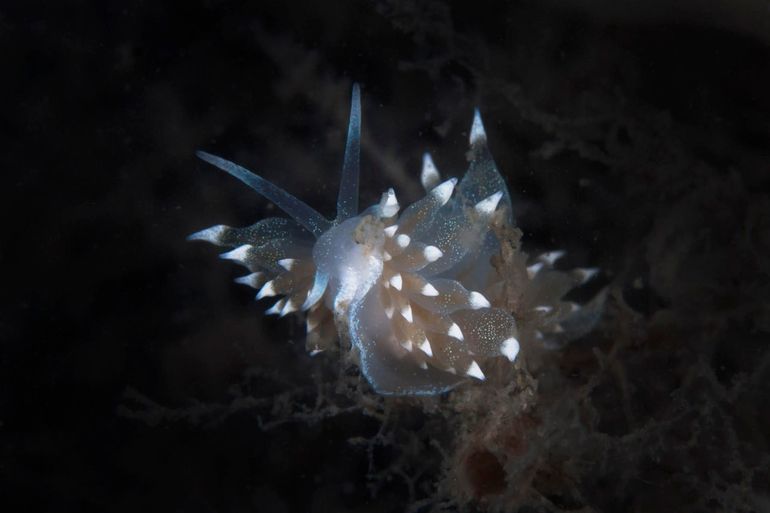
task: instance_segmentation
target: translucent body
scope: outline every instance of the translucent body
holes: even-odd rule
[[[259,289],[258,298],[282,296],[267,312],[283,315],[300,310],[306,312],[309,351],[313,353],[333,348],[338,339],[348,341],[365,377],[376,391],[383,394],[426,395],[441,393],[468,379],[485,380],[482,367],[488,358],[503,357],[512,362],[518,356],[520,329],[513,314],[488,300],[500,297],[501,278],[491,264],[491,257],[501,249],[492,226],[512,223],[510,196],[489,152],[480,115],[476,111],[470,135],[470,167],[460,182],[453,178],[443,182],[430,157],[425,155],[421,179],[427,195],[401,212],[393,190],[386,191],[379,203],[358,214],[358,194],[361,114],[359,87],[354,87],[336,219],[330,221],[290,194],[232,162],[199,151],[200,158],[228,172],[282,208],[294,221],[271,217],[243,230],[218,225],[190,236],[235,249],[221,256],[243,263],[253,272],[237,281]],[[525,296],[548,299],[553,304],[532,306],[560,314],[549,318],[555,334],[563,332],[559,323],[574,313],[557,305],[564,291],[563,273],[554,271],[558,284],[529,292]],[[520,284],[523,291],[546,276],[545,271],[539,278],[536,273]],[[538,330],[525,329],[526,336],[549,336]],[[343,333],[335,333],[335,326],[343,327]],[[519,274],[525,274],[523,262]]]

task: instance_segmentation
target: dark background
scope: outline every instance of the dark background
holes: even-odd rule
[[[612,413],[627,408],[643,426],[646,419],[665,422],[677,400],[697,410],[711,405],[719,414],[705,419],[685,416],[681,437],[661,438],[660,452],[687,446],[690,460],[647,468],[647,460],[615,455],[614,464],[601,470],[588,466],[571,476],[580,499],[519,502],[528,511],[770,511],[770,13],[762,2],[50,2],[0,5],[3,240],[0,242],[0,506],[5,511],[404,511],[416,499],[424,500],[414,511],[485,509],[489,503],[472,501],[461,507],[442,502],[447,491],[430,483],[441,480],[439,463],[410,496],[396,480],[379,483],[351,437],[372,437],[382,428],[359,409],[296,421],[300,406],[312,405],[316,383],[335,380],[335,356],[311,360],[304,352],[304,332],[293,320],[263,317],[251,291],[231,283],[242,272],[184,236],[213,224],[247,225],[276,209],[240,184],[193,157],[202,148],[242,163],[328,214],[333,210],[353,80],[362,84],[364,135],[362,205],[394,185],[402,202],[416,199],[422,151],[430,150],[445,175],[460,175],[474,105],[482,109],[493,155],[508,181],[526,249],[566,248],[574,265],[598,265],[618,297],[609,307],[601,342],[610,345],[617,332],[640,334],[625,369],[641,396],[617,397],[612,382],[591,398],[604,421],[596,429],[607,437],[634,437],[635,431]],[[559,368],[573,378],[596,371],[593,365],[566,355]],[[614,469],[656,484],[636,489]],[[233,392],[256,398],[252,406],[232,407]],[[612,305],[626,301],[633,322]],[[714,381],[698,385],[702,364]],[[397,460],[398,444],[389,447],[385,460]],[[729,477],[713,477],[718,468],[736,469]],[[264,419],[290,419],[265,429]],[[643,454],[645,441],[627,443]]]

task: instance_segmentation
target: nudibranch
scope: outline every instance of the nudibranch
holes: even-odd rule
[[[492,263],[501,246],[493,227],[512,224],[511,199],[490,153],[480,114],[476,109],[470,133],[470,167],[460,182],[455,177],[443,181],[429,154],[425,154],[420,178],[427,195],[402,210],[392,189],[384,193],[377,204],[358,212],[361,115],[359,86],[354,84],[336,216],[332,221],[277,186],[231,161],[200,151],[198,157],[234,176],[282,209],[290,218],[267,218],[243,229],[217,225],[188,237],[233,249],[220,257],[244,264],[252,273],[235,281],[258,289],[257,299],[281,296],[266,313],[282,315],[304,311],[307,331],[307,347],[311,354],[333,348],[341,341],[348,343],[363,375],[377,393],[395,395],[430,395],[444,392],[464,381],[485,379],[483,367],[490,358],[501,357],[513,362],[517,358],[522,337],[544,341],[562,336],[580,306],[560,300],[568,290],[591,277],[591,269],[565,273],[550,268],[561,252],[546,253],[527,267],[526,256],[519,255],[511,269],[499,270]],[[514,283],[518,288],[514,309],[505,308],[504,283]]]

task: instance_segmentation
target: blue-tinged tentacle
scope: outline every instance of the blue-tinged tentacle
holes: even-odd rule
[[[202,151],[197,151],[196,155],[203,160],[219,168],[238,179],[272,202],[317,237],[331,227],[331,222],[299,199],[263,178],[232,162]]]
[[[356,82],[353,86],[349,124],[342,173],[337,204],[337,223],[354,216],[358,214],[359,177],[360,171],[360,144],[361,122],[360,87]]]

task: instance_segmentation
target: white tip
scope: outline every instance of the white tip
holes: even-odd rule
[[[561,258],[565,255],[565,251],[561,250],[555,250],[557,251],[552,251],[544,253],[545,254],[540,255],[539,260],[544,262],[550,266],[553,266],[555,262]]]
[[[265,311],[266,316],[267,315],[276,314],[280,314],[286,302],[285,299],[280,299],[270,308]]]
[[[569,302],[570,310],[571,314],[572,313],[576,312],[581,309],[581,306],[577,303],[573,302]]]
[[[527,267],[527,273],[530,280],[534,278],[544,266],[543,262],[538,262],[534,264]]]
[[[501,354],[505,356],[509,361],[513,362],[516,358],[520,348],[520,345],[517,339],[513,337],[510,337],[502,342],[500,349]]]
[[[388,318],[388,319],[392,319],[392,318],[394,314],[394,308],[392,305],[384,308],[385,313]]]
[[[453,367],[451,366],[447,368],[446,367],[445,371],[452,374],[456,374],[456,369]]]
[[[430,343],[427,338],[417,347],[423,352],[430,357],[434,356],[433,355],[432,350]]]
[[[431,190],[440,180],[440,175],[430,155],[426,152],[423,156],[423,163],[420,178],[421,183],[426,191]]]
[[[242,277],[240,277],[233,280],[237,283],[249,286],[253,288],[258,288],[264,273],[256,272]]]
[[[535,311],[546,314],[552,311],[554,309],[550,306],[546,305],[542,305],[534,308]]]
[[[429,245],[424,248],[423,253],[424,256],[428,262],[435,262],[443,256],[443,252],[438,248],[434,246]]]
[[[262,299],[262,298],[275,296],[277,294],[274,287],[274,280],[269,280],[271,281],[266,282],[259,291],[256,297],[258,299]]]
[[[282,259],[278,261],[278,264],[282,267],[287,271],[291,271],[296,265],[298,261],[296,259],[290,258],[285,258],[287,259]]]
[[[187,237],[188,240],[203,240],[214,244],[218,243],[220,237],[224,232],[226,228],[224,225],[217,225],[197,232],[192,234]]]
[[[460,328],[456,323],[452,323],[452,324],[448,330],[447,334],[461,341],[465,340],[462,332]]]
[[[474,207],[477,213],[484,215],[491,215],[496,209],[499,202],[502,197],[503,193],[502,191],[499,191],[479,202]]]
[[[474,359],[466,371],[465,374],[470,377],[473,377],[480,380],[485,380],[485,376],[476,361]]]
[[[312,357],[316,356],[316,355],[321,353],[325,350],[321,349],[314,349],[309,352],[309,355]]]
[[[400,341],[400,345],[409,352],[412,352],[413,348],[413,345],[411,341],[410,340],[406,340],[404,341]]]
[[[411,239],[408,235],[404,234],[399,234],[396,238],[396,242],[399,247],[403,249],[407,247],[410,243]]]
[[[395,193],[393,189],[389,189],[387,192],[387,196],[385,204],[387,206],[394,206],[398,205],[398,202],[396,198]]]
[[[401,290],[403,285],[403,281],[402,277],[400,273],[397,273],[390,278],[389,282],[395,289],[400,291]]]
[[[383,194],[380,204],[381,210],[384,217],[391,217],[395,215],[399,209],[399,205],[394,191],[391,187],[387,192]]]
[[[555,324],[553,329],[553,333],[564,333],[565,330],[564,329],[561,324],[557,324],[559,323]]]
[[[245,261],[249,251],[252,246],[248,244],[240,246],[231,251],[221,254],[220,258],[228,260],[232,260],[241,262]]]
[[[299,305],[290,300],[288,300],[282,309],[280,313],[280,317],[282,317],[290,313],[292,313],[298,310]]]
[[[488,308],[492,306],[487,299],[479,292],[471,291],[469,298],[470,305],[472,309]]]
[[[411,307],[409,303],[406,303],[405,305],[400,308],[400,312],[403,317],[409,322],[413,322],[413,318],[412,311]]]
[[[382,260],[385,262],[392,260],[392,256],[387,251],[383,251]]]
[[[426,370],[427,370],[428,367],[426,362],[424,361],[422,361],[418,364],[421,369]]]
[[[426,283],[422,288],[420,292],[422,295],[430,297],[434,297],[439,295],[439,293],[437,289],[432,285],[430,283]]]
[[[598,274],[599,270],[598,268],[579,268],[575,270],[575,272],[580,280],[581,280],[581,284],[585,283],[592,279],[592,278]]]
[[[457,178],[452,178],[435,187],[431,192],[440,204],[442,206],[448,202],[451,197],[455,187],[457,183]]]
[[[385,234],[389,237],[393,237],[397,231],[398,229],[398,224],[394,224],[384,229]]]
[[[486,139],[486,135],[479,110],[475,109],[473,121],[469,140],[471,145],[474,145],[478,143],[483,143]]]

